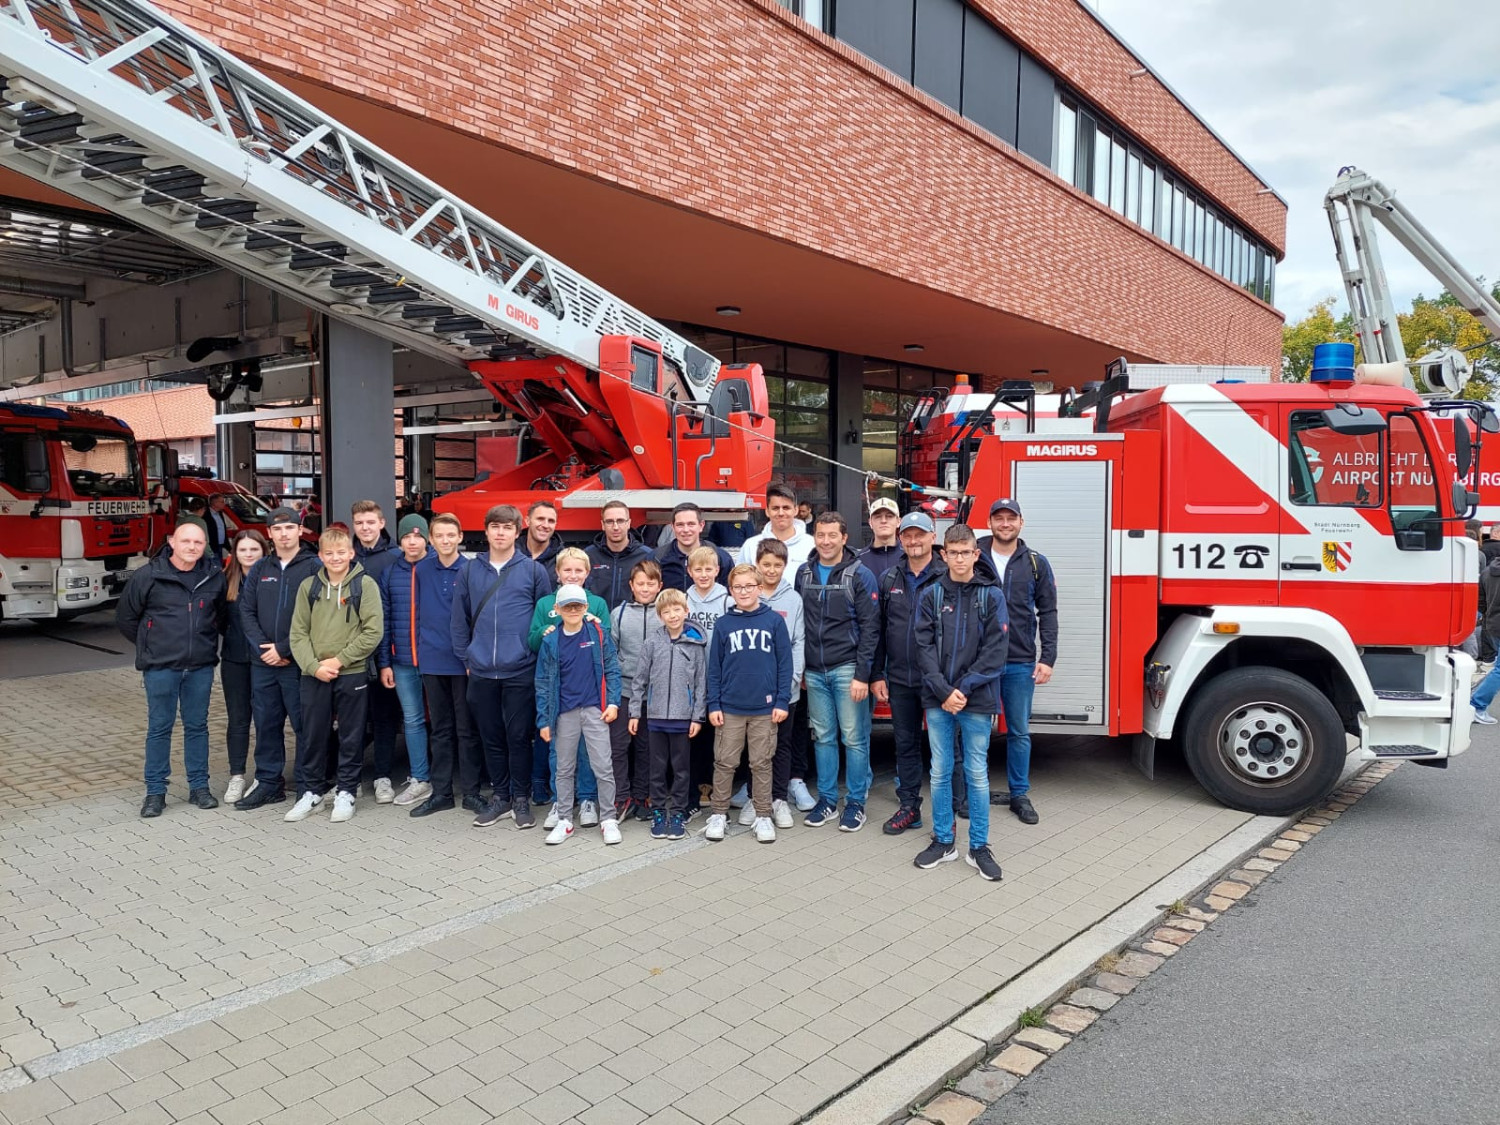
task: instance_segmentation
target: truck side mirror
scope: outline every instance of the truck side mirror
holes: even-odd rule
[[[1473,447],[1466,417],[1456,417],[1452,420],[1456,474],[1460,481],[1466,480],[1472,465],[1472,455]]]
[[[1486,409],[1479,413],[1479,426],[1482,431],[1488,433],[1500,433],[1500,415],[1492,409]]]
[[[1476,509],[1480,499],[1479,494],[1468,490],[1464,480],[1460,479],[1453,482],[1452,496],[1455,515],[1465,518]]]

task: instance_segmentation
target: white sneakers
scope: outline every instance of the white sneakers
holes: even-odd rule
[[[284,816],[285,822],[299,822],[307,818],[312,812],[323,804],[324,799],[323,795],[310,792],[302,793],[294,805]]]
[[[776,840],[776,829],[771,819],[766,817],[759,817],[754,820],[754,832],[757,841],[761,843],[770,843]]]
[[[756,821],[756,814],[753,802],[745,804],[741,809],[738,821],[741,826],[750,826]]]
[[[600,827],[603,840],[606,845],[614,845],[622,842],[622,836],[617,819],[611,818],[603,821]]]
[[[545,843],[549,845],[559,845],[570,839],[573,833],[573,825],[570,820],[559,819],[545,838]]]
[[[584,827],[595,826],[599,824],[599,817],[597,805],[594,801],[584,800],[579,803],[579,824]]]
[[[408,806],[424,800],[432,794],[432,788],[429,782],[423,781],[411,780],[403,791],[393,799],[396,806]],[[379,802],[379,784],[377,780],[377,802]]]
[[[792,804],[801,812],[810,812],[817,804],[803,779],[798,778],[790,781],[788,788],[788,797]]]
[[[345,822],[353,818],[355,806],[355,795],[345,790],[338,790],[335,795],[330,821],[337,823]]]
[[[727,825],[727,815],[715,813],[708,817],[704,833],[705,837],[711,841],[722,841],[725,837]]]
[[[549,829],[555,828],[559,822],[559,812],[557,803],[553,803],[549,812],[543,822],[543,827]]]
[[[373,786],[376,804],[391,804],[395,799],[394,788],[389,778],[382,777],[374,779]]]
[[[749,804],[751,800],[747,783],[740,786],[733,794],[730,799],[730,806],[736,808],[741,808]]]
[[[245,776],[236,774],[231,777],[223,795],[223,803],[232,804],[242,798],[245,794]]]
[[[772,807],[772,817],[775,827],[785,829],[793,827],[794,820],[791,808],[786,800],[774,800]]]

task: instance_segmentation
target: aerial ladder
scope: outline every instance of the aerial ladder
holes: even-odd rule
[[[1329,219],[1337,256],[1365,365],[1391,365],[1385,371],[1400,375],[1405,386],[1414,387],[1411,368],[1418,367],[1429,391],[1457,396],[1473,372],[1467,356],[1456,348],[1440,348],[1413,361],[1407,356],[1399,329],[1395,305],[1387,280],[1376,234],[1376,223],[1383,227],[1495,337],[1500,339],[1500,305],[1419,222],[1389,188],[1356,167],[1341,168],[1336,182],[1325,196],[1325,210]]]
[[[614,495],[646,510],[693,498],[707,509],[738,510],[762,505],[775,437],[759,365],[721,366],[714,357],[574,271],[197,33],[141,0],[6,0],[0,20],[0,164],[163,236],[329,315],[416,351],[468,368],[532,434],[534,454],[503,480],[490,482],[473,507],[543,495],[567,508],[596,509]]]

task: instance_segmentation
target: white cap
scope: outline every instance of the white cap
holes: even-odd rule
[[[587,604],[587,593],[581,586],[574,584],[564,584],[558,589],[555,600],[555,606],[560,607],[570,604]]]

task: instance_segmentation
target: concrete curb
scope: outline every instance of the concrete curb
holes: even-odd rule
[[[922,1103],[1018,1029],[1021,1014],[1031,1008],[1047,1006],[1061,998],[1101,957],[1118,949],[1157,923],[1172,902],[1190,897],[1301,817],[1254,817],[1028,969],[981,1002],[807,1118],[807,1125],[884,1125],[907,1118],[913,1105]]]

